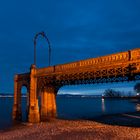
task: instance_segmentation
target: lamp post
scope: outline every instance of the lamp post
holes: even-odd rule
[[[40,32],[36,34],[34,38],[34,65],[36,65],[36,44],[38,36],[41,36],[45,38],[48,44],[48,64],[50,67],[51,59],[51,49],[50,42],[48,38],[44,32]]]

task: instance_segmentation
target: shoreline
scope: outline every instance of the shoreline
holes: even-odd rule
[[[102,140],[106,139],[110,140],[115,139],[113,140],[122,139],[131,139],[136,140],[140,139],[140,112],[136,112],[132,113],[128,113],[115,115],[108,115],[101,117],[91,119],[83,120],[68,120],[56,119],[51,121],[38,123],[39,124],[24,123],[18,124],[13,127],[6,130],[0,131],[0,140],[25,140],[23,139],[30,140],[59,140],[67,139],[70,140],[90,140],[97,139]],[[135,126],[135,123],[131,124],[136,121],[137,126]],[[138,116],[138,118],[136,117],[134,116]]]

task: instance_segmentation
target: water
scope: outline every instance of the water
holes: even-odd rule
[[[81,97],[69,97],[57,96],[57,110],[58,118],[69,119],[84,119],[91,118],[104,115],[107,114],[126,113],[127,112],[135,112],[137,109],[137,103],[135,102],[133,102],[129,99],[108,99],[102,100],[101,98]],[[12,114],[13,98],[9,98],[5,97],[7,98],[0,98],[0,129],[8,128],[8,127],[12,126]],[[22,111],[24,112],[23,115],[23,119],[25,122],[26,116],[26,107],[25,109],[26,102],[26,98],[22,98]]]
[[[92,118],[103,115],[110,114],[122,113],[131,112],[135,112],[136,110],[136,106],[138,104],[133,102],[129,99],[104,99],[104,100],[100,98],[95,98],[83,97],[85,98],[77,97],[68,97],[70,98],[62,97],[58,97],[57,100],[57,107],[58,117],[60,118],[73,119],[77,119],[81,118],[84,119],[88,118]]]

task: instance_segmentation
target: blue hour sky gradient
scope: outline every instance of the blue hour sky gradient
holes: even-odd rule
[[[33,39],[36,33],[41,31],[45,31],[51,43],[52,49],[52,59],[51,64],[53,65],[63,63],[94,57],[105,55],[118,52],[125,51],[131,49],[140,47],[140,1],[138,0],[133,1],[131,0],[73,0],[26,0],[22,1],[16,0],[5,0],[0,2],[0,92],[13,92],[13,78],[16,73],[21,73],[29,71],[30,66],[33,62]],[[43,67],[48,65],[48,47],[46,41],[39,37],[37,44],[37,67]]]

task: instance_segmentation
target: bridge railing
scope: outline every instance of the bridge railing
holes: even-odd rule
[[[16,75],[18,76],[18,81],[21,81],[25,79],[29,79],[30,77],[30,73],[23,73],[25,74],[20,74]]]
[[[110,55],[94,58],[79,61],[65,64],[62,64],[58,65],[45,68],[37,69],[37,74],[39,75],[44,74],[64,72],[76,70],[79,70],[85,68],[93,68],[91,69],[102,67],[107,67],[109,65],[113,65],[121,63],[126,63],[127,61],[127,63],[131,61],[139,61],[140,59],[140,49],[134,49],[134,50],[118,53]]]
[[[71,70],[86,67],[96,67],[102,65],[109,65],[115,62],[115,63],[118,62],[127,62],[129,59],[129,53],[127,52],[123,52],[121,53],[115,54],[101,57],[88,59],[87,60],[83,60],[72,63],[64,64],[55,66],[55,71],[58,72],[64,71],[67,70]]]
[[[37,75],[40,75],[54,72],[55,71],[55,67],[53,66],[50,67],[42,68],[37,69]]]

